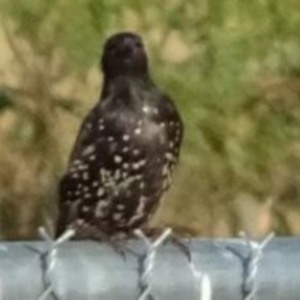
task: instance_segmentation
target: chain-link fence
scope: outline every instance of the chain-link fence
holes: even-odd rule
[[[40,230],[44,241],[38,242],[8,242],[0,244],[0,300],[51,300],[74,300],[79,299],[100,300],[190,300],[252,300],[256,299],[269,300],[300,300],[300,240],[296,238],[273,238],[273,233],[260,242],[253,241],[244,235],[239,239],[199,239],[178,241],[172,237],[171,229],[167,229],[154,241],[147,238],[141,230],[136,232],[137,239],[129,241],[116,251],[111,245],[94,241],[68,241],[74,233],[70,230],[54,242],[45,231]]]

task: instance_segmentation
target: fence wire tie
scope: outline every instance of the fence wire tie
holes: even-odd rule
[[[153,242],[149,239],[147,237],[143,232],[143,231],[139,229],[135,230],[135,235],[143,241],[146,247],[146,251],[141,259],[140,274],[139,284],[140,288],[140,292],[138,300],[144,300],[148,299],[153,300],[154,298],[151,292],[152,288],[151,285],[151,281],[152,273],[157,252],[158,248],[165,242],[172,232],[171,228],[168,228]]]
[[[270,233],[266,238],[259,242],[253,240],[243,232],[238,235],[244,240],[249,251],[249,253],[247,257],[243,259],[244,273],[243,279],[244,278],[242,290],[243,294],[243,300],[254,300],[256,295],[257,289],[256,280],[255,280],[258,273],[259,264],[263,256],[263,251],[264,249],[274,237],[274,232]]]
[[[199,299],[202,300],[211,300],[212,298],[212,291],[211,282],[210,278],[208,274],[204,273],[197,269],[194,262],[192,253],[190,253],[189,266],[193,276],[197,292],[199,293]]]
[[[197,268],[194,262],[193,256],[193,252],[192,252],[190,247],[189,247],[181,241],[175,236],[174,241],[175,243],[187,258],[188,260],[188,266],[191,271],[194,281],[196,290],[199,296],[199,298],[197,299],[204,300],[211,300],[212,298],[212,291],[211,282],[210,278],[208,274],[203,272],[198,269]]]
[[[69,229],[64,232],[58,239],[54,240],[43,227],[39,227],[39,233],[40,235],[46,243],[47,247],[46,251],[41,253],[43,275],[45,284],[45,289],[40,296],[38,300],[46,300],[50,294],[56,299],[59,299],[55,293],[53,285],[52,276],[56,263],[58,248],[61,245],[65,242],[69,240],[74,236],[75,232],[73,229]]]

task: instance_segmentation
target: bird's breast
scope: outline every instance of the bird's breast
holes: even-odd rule
[[[158,143],[158,145],[162,145],[166,144],[167,140],[166,128],[165,127],[163,123],[159,123],[152,120],[145,118],[143,124],[142,133],[143,139],[144,139],[146,143],[148,143],[152,141]]]

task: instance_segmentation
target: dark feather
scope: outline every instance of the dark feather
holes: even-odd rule
[[[125,33],[114,36],[107,41],[103,57],[104,84],[101,100],[91,111],[85,119],[82,125],[70,158],[68,168],[60,183],[60,213],[57,230],[57,235],[61,234],[68,226],[74,226],[80,236],[80,232],[89,229],[110,236],[120,232],[128,232],[144,224],[154,212],[164,191],[169,187],[171,175],[178,159],[183,131],[183,126],[178,113],[171,99],[160,91],[155,85],[148,74],[147,65],[147,58],[139,37],[133,34]]]

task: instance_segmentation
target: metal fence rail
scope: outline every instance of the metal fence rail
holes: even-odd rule
[[[188,251],[184,251],[174,243],[169,240],[170,230],[166,230],[157,240],[151,242],[140,232],[136,233],[139,239],[128,242],[123,255],[113,250],[111,246],[103,243],[90,241],[67,241],[72,233],[68,233],[58,240],[54,242],[42,231],[45,241],[39,242],[8,242],[0,244],[0,300],[46,300],[50,299],[63,300],[147,300],[247,300],[300,300],[300,238],[274,238],[270,236],[260,244],[246,239],[199,239],[184,242]]]

